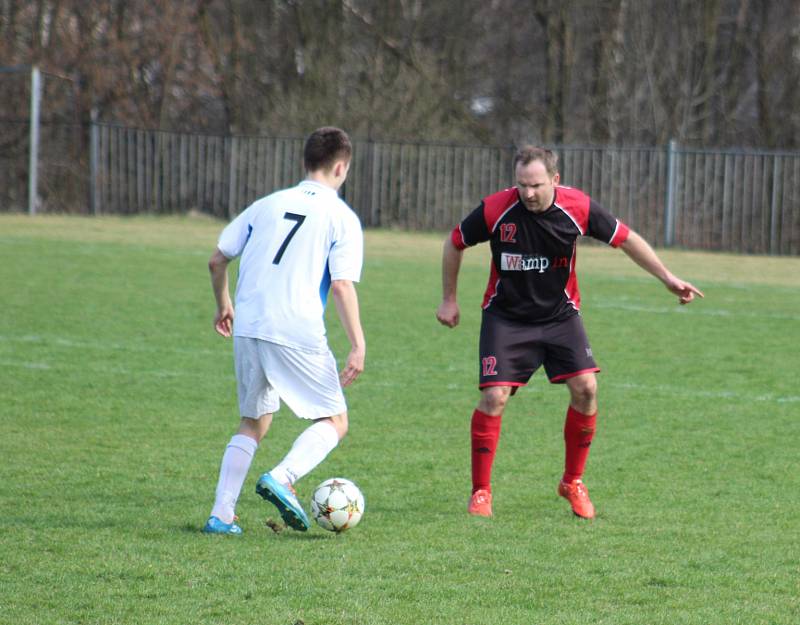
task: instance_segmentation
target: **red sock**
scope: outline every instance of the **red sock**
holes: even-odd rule
[[[568,409],[564,427],[565,453],[565,470],[562,480],[566,482],[570,482],[582,477],[589,452],[591,443],[595,433],[597,413],[590,415],[581,414],[571,406]]]
[[[491,472],[501,428],[501,415],[495,416],[489,415],[476,409],[473,413],[471,423],[472,473],[472,492],[482,489],[491,490]]]

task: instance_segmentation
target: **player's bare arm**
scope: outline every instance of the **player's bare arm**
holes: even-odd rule
[[[637,264],[663,282],[667,289],[679,297],[680,304],[689,304],[695,296],[704,297],[703,293],[692,284],[677,277],[669,271],[649,244],[637,233],[631,230],[627,240],[620,245],[621,249]]]
[[[232,333],[232,324],[234,316],[234,308],[230,297],[229,290],[227,268],[230,261],[218,248],[212,255],[208,263],[213,290],[217,305],[217,310],[214,321],[214,327],[217,333],[225,337],[230,337]]]
[[[460,320],[460,312],[457,300],[457,286],[458,276],[463,256],[463,251],[456,248],[448,236],[444,244],[442,266],[442,278],[443,296],[442,301],[436,313],[437,320],[442,324],[451,328],[457,326]]]
[[[334,280],[331,284],[331,290],[340,320],[351,345],[351,349],[348,355],[344,368],[340,373],[340,379],[343,387],[353,383],[364,369],[365,363],[366,345],[363,330],[361,326],[357,294],[353,282],[348,280]]]

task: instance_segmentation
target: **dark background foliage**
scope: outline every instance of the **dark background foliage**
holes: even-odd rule
[[[188,0],[184,2],[141,0],[6,0],[0,4],[0,66],[37,65],[49,73],[43,114],[85,124],[95,107],[101,120],[142,127],[222,133],[303,134],[316,125],[334,123],[365,139],[423,139],[504,145],[524,139],[548,143],[650,145],[674,139],[685,145],[712,147],[739,146],[794,149],[800,140],[800,4],[792,0],[450,0],[435,2],[419,0]],[[26,117],[26,101],[19,76],[0,75],[0,117],[7,120]]]

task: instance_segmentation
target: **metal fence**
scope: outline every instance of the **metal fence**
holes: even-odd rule
[[[196,210],[223,218],[231,218],[256,199],[272,191],[295,184],[303,177],[302,156],[304,138],[228,137],[146,131],[97,123],[92,130],[92,212],[123,214],[143,212],[166,213]],[[413,229],[444,229],[452,226],[463,214],[466,207],[477,205],[482,196],[510,184],[511,151],[493,148],[423,144],[355,141],[350,175],[342,193],[367,227],[399,227]]]
[[[8,211],[21,211],[26,209],[28,202],[28,188],[29,124],[22,122],[4,122],[0,128],[2,128],[2,138],[0,142],[0,192],[2,199],[2,209]]]
[[[671,145],[666,147],[630,148],[567,145],[555,147],[561,158],[561,183],[581,188],[656,245],[731,252],[800,255],[800,153],[733,150],[699,150]],[[76,139],[73,126],[53,146],[70,143],[59,165],[54,150],[41,150],[51,160],[40,174],[41,211],[88,212],[92,214],[181,213],[195,210],[228,220],[265,193],[294,184],[302,178],[302,138],[217,136],[135,129],[95,122]],[[513,184],[512,167],[513,148],[355,140],[351,172],[342,194],[367,227],[394,227],[423,230],[448,230],[486,195]],[[0,196],[0,210],[16,210],[24,192],[18,183],[7,185],[15,200]],[[88,144],[88,160],[74,147]]]
[[[38,134],[37,187],[38,205],[50,212],[86,212],[90,174],[86,146],[86,128],[79,124],[42,123]],[[30,123],[26,122],[2,120],[0,124],[0,211],[22,212],[30,209]]]

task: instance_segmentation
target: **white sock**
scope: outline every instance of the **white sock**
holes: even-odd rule
[[[257,442],[248,436],[236,433],[231,439],[224,453],[221,464],[219,478],[217,486],[215,503],[211,513],[225,523],[233,522],[236,503],[254,455],[258,447]]]
[[[318,421],[302,432],[296,440],[290,450],[284,458],[275,468],[270,471],[270,475],[278,482],[293,484],[312,470],[323,461],[328,454],[338,445],[339,439],[337,431],[329,421]]]

